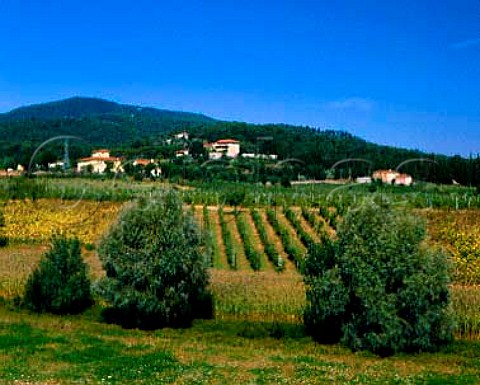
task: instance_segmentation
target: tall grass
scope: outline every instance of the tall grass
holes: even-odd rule
[[[480,340],[480,285],[472,286],[467,286],[455,285],[451,287],[452,307],[456,322],[456,336],[459,338],[471,340]]]

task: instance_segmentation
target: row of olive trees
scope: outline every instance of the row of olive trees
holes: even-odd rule
[[[211,316],[212,310],[211,296],[206,288],[208,283],[207,262],[203,252],[200,235],[191,217],[183,213],[181,201],[176,193],[170,192],[156,200],[138,202],[123,212],[103,240],[98,253],[107,276],[94,284],[93,290],[110,305],[103,311],[107,321],[118,323],[123,326],[151,329],[167,326],[186,326],[195,318]],[[81,313],[94,303],[86,264],[82,261],[80,244],[78,239],[53,238],[51,250],[47,253],[27,280],[23,302],[26,307],[37,312],[45,311],[60,314]]]

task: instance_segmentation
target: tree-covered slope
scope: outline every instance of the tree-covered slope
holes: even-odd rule
[[[81,138],[83,142],[78,142],[73,149],[75,155],[83,155],[94,147],[128,147],[139,141],[147,141],[153,144],[168,133],[212,125],[216,120],[203,115],[185,112],[172,111],[119,104],[101,99],[75,97],[70,99],[18,108],[0,116],[0,169],[18,163],[28,163],[31,155],[41,143],[51,138],[63,135],[69,135]]]
[[[82,118],[88,116],[102,116],[107,118],[116,115],[144,116],[161,120],[175,120],[192,123],[209,123],[215,120],[204,115],[187,112],[172,111],[168,110],[121,104],[106,100],[97,98],[83,97],[73,97],[67,99],[46,103],[31,105],[17,108],[0,115],[0,121],[9,121],[35,119],[40,120],[47,120],[67,118]]]

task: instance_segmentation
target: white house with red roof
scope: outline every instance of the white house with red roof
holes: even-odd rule
[[[233,139],[222,139],[215,142],[209,143],[205,143],[204,147],[209,153],[209,159],[219,159],[224,156],[231,158],[236,158],[240,153],[240,141]]]
[[[410,175],[389,169],[390,170],[378,170],[373,173],[372,179],[377,180],[381,180],[383,183],[388,184],[402,185],[409,186],[413,184],[413,179]]]
[[[109,167],[113,172],[122,172],[121,164],[122,162],[122,158],[110,156],[110,151],[106,149],[102,149],[98,150],[94,150],[91,156],[89,157],[79,159],[77,163],[77,172],[81,172],[90,171],[93,173],[103,174]]]

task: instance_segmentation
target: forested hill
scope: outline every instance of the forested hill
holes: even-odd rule
[[[13,144],[28,142],[38,143],[56,135],[75,135],[94,145],[112,146],[142,138],[157,136],[170,131],[188,129],[192,127],[212,124],[215,120],[204,115],[124,105],[100,99],[76,97],[55,102],[22,107],[0,115],[0,138]]]
[[[159,120],[167,120],[167,119],[189,123],[207,123],[215,121],[215,119],[199,114],[187,112],[183,112],[121,104],[97,98],[79,97],[73,97],[67,99],[46,103],[27,106],[14,109],[7,113],[0,114],[0,120],[5,121],[26,120],[30,119],[43,120],[84,118],[85,117],[110,118],[116,115],[129,115],[130,117],[139,116],[155,118]]]
[[[255,125],[246,123],[221,121],[200,114],[172,111],[120,104],[96,98],[77,97],[54,102],[22,107],[0,115],[0,168],[12,167],[18,164],[27,164],[38,145],[50,138],[62,135],[80,136],[84,142],[71,143],[70,154],[72,159],[87,155],[94,147],[108,147],[115,155],[140,156],[151,158],[170,158],[180,146],[189,146],[193,155],[201,160],[202,154],[202,142],[226,138],[240,139],[242,152],[276,154],[282,159],[296,158],[305,163],[298,172],[308,177],[324,177],[326,172],[335,162],[348,158],[363,158],[371,162],[368,168],[394,168],[406,159],[426,158],[435,159],[437,165],[416,163],[406,166],[404,171],[412,172],[419,168],[435,181],[450,182],[454,179],[463,184],[480,184],[480,158],[466,159],[458,157],[437,156],[413,150],[376,145],[342,131],[320,130],[314,128],[274,124]],[[62,152],[62,143],[58,142],[55,148],[50,147],[41,152],[35,162],[42,164],[59,158]],[[165,145],[165,139],[184,129],[190,133],[189,143],[177,143],[177,147]],[[348,164],[354,174],[364,174],[368,171],[364,162]]]
[[[69,135],[81,137],[90,147],[110,147],[129,146],[140,141],[156,142],[162,137],[172,132],[187,130],[197,127],[204,127],[213,124],[217,121],[204,115],[185,112],[180,112],[120,104],[100,99],[92,98],[76,97],[54,102],[22,107],[0,115],[0,168],[4,168],[7,163],[26,163],[26,159],[31,155],[36,147],[47,139],[61,135]]]

